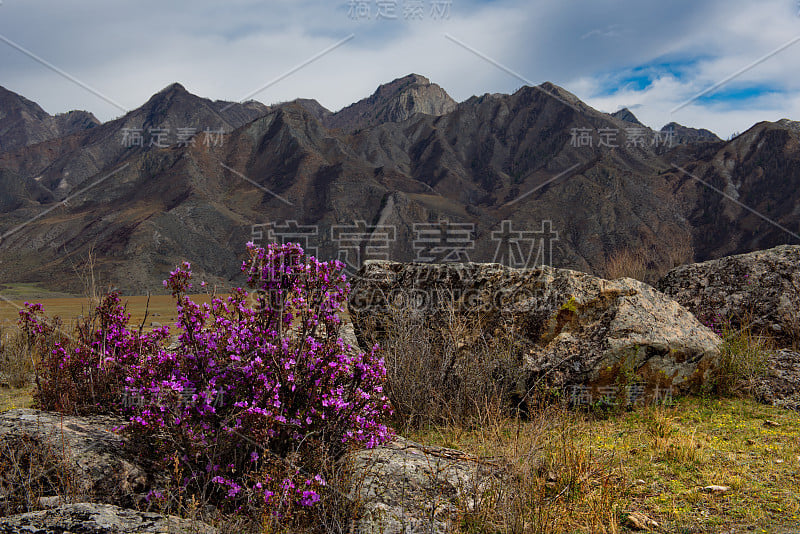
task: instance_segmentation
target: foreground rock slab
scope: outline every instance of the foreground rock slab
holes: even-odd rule
[[[398,438],[387,445],[357,452],[351,456],[354,468],[356,485],[354,492],[363,506],[364,513],[356,526],[356,532],[363,534],[441,534],[454,531],[458,510],[472,507],[488,485],[498,476],[499,470],[493,466],[455,450],[437,447],[428,447],[402,438]]]
[[[674,394],[697,391],[709,377],[719,354],[720,338],[680,304],[646,284],[630,279],[606,280],[576,271],[548,268],[526,270],[509,268],[496,264],[407,264],[383,261],[366,262],[355,278],[349,304],[356,334],[364,347],[370,345],[370,334],[381,335],[401,327],[405,317],[416,315],[433,328],[443,328],[450,314],[479,319],[483,336],[512,335],[522,355],[519,363],[527,373],[527,383],[559,388],[578,385],[586,388],[580,395],[596,399],[622,385],[635,385],[637,394],[669,391]]]
[[[735,330],[748,325],[757,333],[768,335],[777,341],[779,347],[788,348],[800,344],[800,250],[800,246],[786,246],[677,267],[671,271],[656,284],[657,288],[679,302],[706,323],[728,321]]]
[[[148,534],[152,533],[189,534],[215,534],[217,530],[203,523],[170,516],[124,509],[112,505],[80,503],[57,507],[49,510],[33,512],[0,518],[0,534],[62,534],[66,533],[95,534]]]
[[[13,501],[15,492],[24,491],[21,483],[33,472],[38,491],[45,491],[43,496],[58,495],[66,496],[73,502],[80,500],[134,507],[158,479],[153,469],[141,464],[124,451],[120,435],[111,430],[123,424],[123,419],[107,416],[69,416],[30,409],[15,409],[0,414],[0,454],[6,466],[0,486],[0,496],[6,502]],[[18,474],[15,470],[15,465],[21,466]]]

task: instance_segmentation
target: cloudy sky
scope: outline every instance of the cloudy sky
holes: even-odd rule
[[[342,1],[334,0],[139,0],[133,3],[107,0],[1,0],[0,11],[0,84],[35,101],[51,113],[84,108],[106,121],[142,104],[151,95],[176,80],[196,94],[214,99],[237,100],[248,97],[268,104],[302,97],[315,98],[333,111],[372,93],[377,85],[412,72],[427,76],[460,101],[484,93],[510,93],[525,85],[553,81],[598,109],[611,113],[626,105],[647,125],[658,128],[671,121],[712,130],[722,137],[745,130],[760,120],[800,119],[800,0],[395,0]]]

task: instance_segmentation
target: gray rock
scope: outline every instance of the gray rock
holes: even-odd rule
[[[64,500],[61,496],[55,495],[57,496],[46,496],[38,498],[38,503],[39,507],[43,509],[54,508],[61,506],[65,504]]]
[[[750,383],[744,386],[745,390],[757,400],[771,405],[794,410],[800,410],[800,391],[797,386],[800,382],[800,353],[787,350],[770,351],[767,360],[767,371],[765,375],[751,379]]]
[[[80,503],[62,506],[48,510],[33,512],[0,518],[0,534],[24,533],[29,534],[128,534],[153,533],[190,534],[200,533],[207,534],[217,533],[217,530],[203,523],[174,517],[120,508],[112,505]]]
[[[390,329],[397,327],[399,315],[411,313],[423,317],[432,325],[444,324],[448,307],[464,316],[478,317],[484,326],[481,334],[488,336],[513,334],[522,352],[520,362],[527,374],[527,387],[540,384],[558,388],[580,385],[588,388],[583,394],[598,395],[624,384],[639,384],[642,398],[660,391],[679,393],[697,391],[716,364],[721,340],[681,305],[647,285],[632,279],[605,280],[577,271],[547,268],[525,270],[508,268],[497,264],[406,264],[382,261],[365,262],[354,281],[349,306],[356,334],[364,347],[371,334],[380,337]]]
[[[786,246],[677,267],[671,271],[656,284],[657,288],[676,300],[706,323],[728,321],[734,329],[750,325],[756,333],[768,335],[774,339],[781,348],[796,347],[800,339],[800,246]]]
[[[487,486],[500,473],[496,467],[469,457],[460,451],[436,447],[427,447],[402,438],[398,438],[387,445],[357,452],[351,456],[355,470],[354,480],[359,481],[353,492],[363,505],[363,513],[354,530],[362,534],[439,534],[453,531],[458,509],[471,508]]]
[[[355,334],[354,328],[351,322],[347,321],[342,324],[341,329],[339,333],[339,338],[342,339],[346,346],[349,345],[352,352],[357,353],[363,351],[359,344],[357,337]]]
[[[135,506],[155,484],[161,485],[165,482],[156,471],[133,458],[123,449],[120,435],[111,430],[125,423],[122,419],[109,416],[69,416],[29,409],[15,409],[0,414],[0,454],[7,460],[13,457],[20,465],[35,464],[42,467],[38,482],[47,481],[47,489],[61,495],[74,496],[82,500],[126,506]],[[14,472],[6,471],[3,478],[7,483],[0,483],[0,494],[12,500],[15,489]]]

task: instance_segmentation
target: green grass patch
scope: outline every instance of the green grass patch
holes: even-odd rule
[[[0,387],[0,412],[4,412],[16,408],[32,408],[34,387],[32,386],[21,388],[16,388]]]
[[[509,496],[540,492],[544,497],[521,507],[521,500],[498,503],[498,513],[488,513],[478,521],[472,514],[470,524],[474,532],[626,532],[625,519],[627,512],[641,512],[659,523],[659,532],[725,532],[745,530],[775,532],[788,525],[800,525],[800,415],[744,399],[681,398],[674,406],[640,409],[599,420],[588,415],[556,411],[529,423],[505,419],[471,428],[427,428],[408,437],[423,443],[451,447],[506,465],[509,475],[492,490]],[[521,530],[503,520],[504,504],[515,510]],[[730,490],[721,494],[704,493],[701,488],[711,485],[729,486]],[[547,524],[535,520],[547,516]],[[550,510],[541,510],[545,501]]]

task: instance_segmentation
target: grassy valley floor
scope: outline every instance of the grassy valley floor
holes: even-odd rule
[[[19,315],[19,311],[23,306],[25,301],[43,303],[46,315],[60,317],[65,325],[73,325],[79,316],[86,315],[90,309],[89,300],[84,297],[71,297],[67,296],[42,298],[30,297],[28,292],[23,296],[8,290],[0,290],[0,320],[0,327],[12,328],[16,326]],[[144,321],[144,330],[150,330],[153,326],[164,325],[173,325],[177,318],[176,308],[174,299],[169,295],[153,295],[149,297],[139,295],[135,296],[122,296],[121,300],[127,304],[127,310],[131,315],[130,325],[137,327]],[[189,295],[197,303],[211,302],[211,296],[207,294]]]

